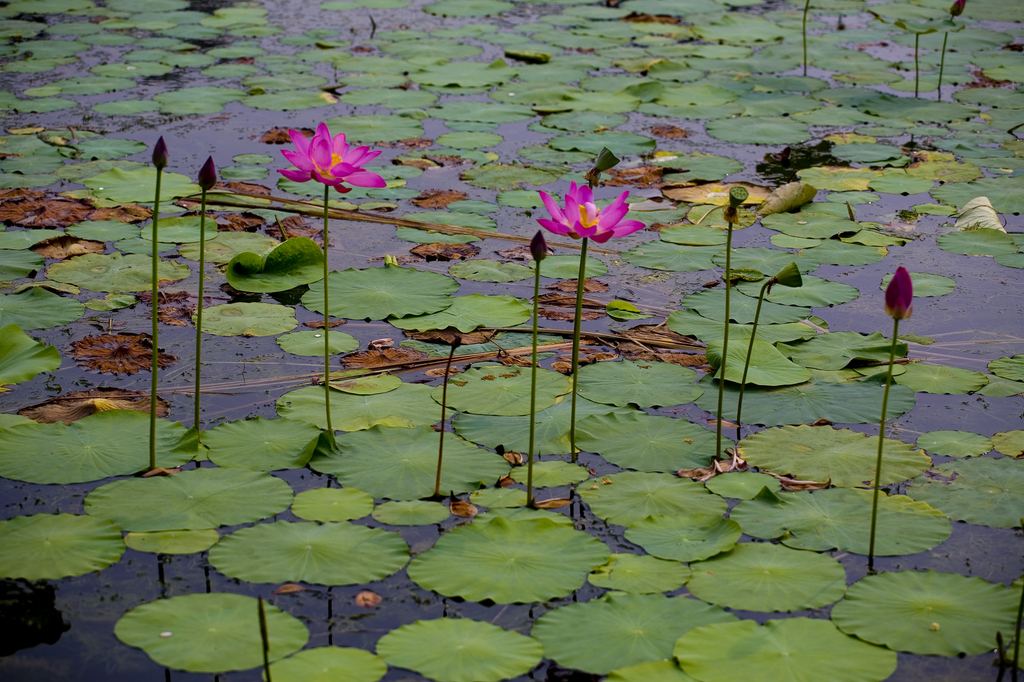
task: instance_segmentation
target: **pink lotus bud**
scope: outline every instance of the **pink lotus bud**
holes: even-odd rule
[[[885,309],[887,314],[895,319],[901,319],[910,318],[912,311],[913,287],[910,274],[904,267],[900,266],[892,278],[885,292]]]
[[[548,248],[542,231],[538,231],[530,242],[530,250],[534,261],[539,262],[543,260],[547,255]]]
[[[217,183],[217,171],[211,156],[209,157],[199,172],[197,184],[205,191],[210,190]]]
[[[964,9],[965,8],[966,0],[955,0],[951,6],[949,11],[952,17],[960,16]]]
[[[153,150],[152,159],[153,165],[160,171],[168,165],[168,150],[165,142],[161,135]]]

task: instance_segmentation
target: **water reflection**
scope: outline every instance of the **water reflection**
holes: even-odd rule
[[[53,645],[61,638],[62,634],[71,628],[71,624],[64,621],[62,612],[55,608],[56,591],[52,585],[45,581],[7,580],[0,580],[0,631],[6,634],[0,640],[0,657],[9,656],[17,651],[34,647],[40,644]]]

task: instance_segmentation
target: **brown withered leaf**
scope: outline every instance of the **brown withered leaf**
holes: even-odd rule
[[[558,293],[546,293],[539,295],[538,300],[539,304],[557,307],[575,308],[576,304],[576,295],[570,296]],[[601,302],[584,298],[583,303],[583,308],[592,308],[605,309],[605,304]]]
[[[121,333],[123,334],[105,334],[83,338],[69,345],[79,366],[105,373],[120,374],[133,374],[150,367],[152,352],[151,337],[147,334]],[[158,355],[158,364],[160,368],[169,366],[177,361],[177,357],[161,351]]]
[[[722,420],[721,422],[723,427],[732,428],[738,428],[739,425],[728,420]],[[706,422],[708,425],[717,426],[718,422],[718,419],[707,419]]]
[[[579,280],[573,279],[571,280],[561,280],[545,288],[576,294]],[[603,293],[609,291],[609,286],[593,278],[587,278],[584,282],[584,293]]]
[[[690,469],[682,469],[675,472],[675,474],[679,477],[689,478],[699,482],[704,482],[714,477],[718,473],[714,466],[710,466]]]
[[[509,462],[513,466],[521,466],[525,461],[525,457],[520,453],[513,451],[505,451],[502,455],[505,460]],[[499,481],[499,487],[501,484],[501,480],[507,477],[503,477]]]
[[[241,212],[224,215],[215,218],[219,230],[228,231],[248,231],[257,229],[267,223],[263,217],[256,214],[248,212]]]
[[[819,490],[827,488],[831,485],[831,481],[830,477],[826,482],[819,482],[807,480],[799,480],[769,472],[765,472],[779,480],[784,490],[791,491],[800,491]]]
[[[425,259],[415,256],[407,254],[395,256],[395,259],[398,264],[403,265],[414,263],[424,262]],[[383,257],[375,257],[368,259],[368,262],[380,262],[386,259]]]
[[[458,368],[453,366],[453,367],[446,369],[442,367],[430,369],[425,371],[424,374],[431,377],[436,377],[451,376],[462,373],[464,370]]]
[[[293,583],[287,583],[278,588],[273,591],[273,594],[278,595],[292,594],[301,592],[308,591],[306,587]]]
[[[47,258],[58,260],[87,253],[103,253],[106,247],[103,242],[87,240],[65,235],[60,235],[40,242],[32,246],[31,250]]]
[[[369,46],[365,46],[359,45],[361,46],[355,46],[350,49],[354,53],[368,53],[373,52],[376,48]]]
[[[499,363],[505,366],[530,367],[531,366],[531,362],[529,358],[525,356],[515,355],[501,355],[496,358]]]
[[[361,590],[356,596],[354,600],[357,606],[368,609],[377,607],[382,602],[382,597],[378,594],[369,590]]]
[[[479,510],[476,506],[466,501],[460,499],[456,497],[452,490],[449,499],[449,506],[450,510],[453,515],[465,518],[472,518],[476,516]]]
[[[547,308],[540,308],[539,315],[547,319],[561,321],[575,321],[575,310],[559,310]],[[583,310],[581,316],[583,320],[595,320],[606,316],[605,310]]]
[[[642,166],[633,168],[621,169],[615,168],[604,171],[611,177],[603,183],[610,186],[618,186],[635,185],[643,187],[650,187],[659,188],[665,185],[661,181],[664,168],[659,166]]]
[[[143,206],[132,204],[125,204],[117,207],[99,208],[93,211],[88,215],[88,219],[92,221],[105,221],[110,220],[128,223],[137,223],[148,219],[152,217],[152,210]]]
[[[513,479],[511,475],[506,474],[498,479],[496,483],[496,487],[503,488],[509,487],[515,484],[515,480]]]
[[[680,352],[660,351],[656,353],[657,359],[666,362],[686,367],[699,367],[706,366],[707,362],[706,355],[702,354],[693,354]]]
[[[534,500],[532,507],[539,509],[554,509],[564,507],[570,504],[572,500],[565,498],[549,498],[544,500]]]
[[[42,191],[19,188],[8,189],[0,190],[0,201],[24,199],[37,199],[43,197],[46,193]]]
[[[217,182],[213,189],[225,189],[233,191],[243,192],[265,196],[270,196],[272,191],[268,188],[258,184],[235,181],[230,181],[226,183],[222,182]]]
[[[398,347],[396,348],[386,348],[356,352],[342,358],[342,364],[348,368],[370,368],[405,363],[426,358],[427,354],[411,348]]]
[[[288,128],[275,127],[264,133],[260,141],[267,144],[291,144],[291,139]],[[309,139],[316,135],[312,129],[304,128],[294,129]]]
[[[322,225],[315,222],[308,222],[303,218],[299,216],[290,216],[283,219],[267,223],[265,231],[267,235],[282,240],[295,237],[303,237],[314,238],[322,233]],[[317,237],[317,241],[322,247],[322,238]]]
[[[690,137],[690,131],[673,125],[659,125],[651,128],[651,133],[658,137],[669,139],[684,139]]]
[[[74,391],[42,403],[19,410],[18,414],[40,423],[49,423],[62,422],[66,424],[99,412],[117,409],[122,410],[133,410],[149,414],[150,398],[148,394],[138,391],[110,388],[95,388],[85,391]],[[166,417],[169,413],[169,403],[161,398],[157,400],[157,417]]]
[[[400,165],[418,168],[421,170],[426,170],[438,167],[436,163],[427,159],[415,158],[397,158],[392,160],[392,165]]]
[[[443,168],[453,168],[467,164],[473,164],[472,160],[460,156],[439,154],[426,154],[425,158],[436,163]]]
[[[675,25],[681,23],[681,18],[667,15],[660,15],[632,12],[628,15],[620,19],[626,21],[642,23],[654,23],[671,24]]]
[[[169,468],[157,467],[141,474],[141,478],[157,477],[157,476],[161,477],[168,476],[180,473],[180,468]]]
[[[829,420],[824,418],[820,418],[811,424],[811,426],[832,426],[833,422]]]
[[[25,227],[66,227],[85,220],[94,209],[90,206],[81,202],[64,199],[26,199],[15,201],[8,201],[0,204],[0,221]]]
[[[324,329],[324,323],[323,319],[316,319],[305,322],[304,326],[314,329]],[[346,324],[346,320],[329,320],[329,328],[333,328],[342,325]]]
[[[393,339],[394,338],[387,337],[383,338],[375,339],[369,342],[368,348],[373,349],[377,349],[393,347],[395,343]]]
[[[408,138],[408,139],[386,142],[381,142],[375,143],[379,146],[388,148],[411,149],[416,150],[429,148],[433,144],[433,140],[426,138]]]
[[[721,280],[712,280],[706,282],[702,284],[702,288],[711,288],[719,286]]]
[[[435,209],[439,209],[446,208],[450,203],[465,200],[469,197],[466,193],[455,190],[426,189],[422,191],[418,197],[411,199],[412,203],[422,208]]]
[[[514,260],[528,261],[532,260],[532,255],[528,246],[520,246],[496,252],[502,258]]]
[[[460,244],[435,243],[431,244],[421,244],[409,250],[411,253],[424,258],[428,261],[446,261],[472,258],[480,253],[480,247],[470,244]]]
[[[430,342],[439,342],[451,345],[457,338],[461,345],[472,345],[485,343],[493,337],[494,332],[482,331],[477,331],[466,333],[459,330],[453,327],[448,327],[442,330],[432,330],[421,332],[406,332],[406,336],[413,339]]]

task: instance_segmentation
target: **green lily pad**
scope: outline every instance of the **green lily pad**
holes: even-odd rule
[[[516,189],[523,183],[528,183],[534,185],[544,185],[555,181],[568,169],[560,166],[532,166],[516,164],[507,164],[491,163],[476,168],[472,168],[463,172],[460,177],[471,185],[485,189],[504,190]]]
[[[470,502],[475,505],[490,508],[502,508],[525,507],[528,502],[525,489],[511,488],[486,488],[470,493]]]
[[[277,111],[296,111],[331,106],[337,103],[336,98],[329,93],[317,90],[286,90],[281,92],[253,95],[240,100],[242,104],[254,109]],[[161,110],[168,113],[216,113],[207,111],[185,112],[179,110],[171,111],[165,105]]]
[[[483,259],[458,262],[450,266],[449,272],[452,276],[473,281],[501,283],[524,280],[533,277],[533,270],[522,265]]]
[[[693,247],[670,243],[663,241],[655,241],[643,244],[623,253],[623,259],[632,264],[646,268],[679,272],[690,272],[711,269],[715,266],[712,257],[723,250],[718,246]]]
[[[913,288],[913,297],[936,297],[945,295],[952,292],[956,285],[956,280],[938,274],[910,272]],[[880,288],[884,291],[893,277],[891,273],[884,276]]]
[[[278,344],[284,351],[295,354],[305,356],[322,357],[324,352],[323,331],[300,331],[279,336],[276,340]],[[330,330],[329,335],[330,355],[345,353],[358,349],[359,343],[354,337],[347,333]]]
[[[461,412],[502,416],[526,415],[530,413],[533,373],[522,368],[499,365],[485,365],[471,368],[456,376],[448,379],[447,399],[449,407]],[[552,370],[536,369],[536,391],[534,395],[537,410],[542,410],[555,404],[561,396],[568,394],[572,388],[572,379]],[[432,391],[431,396],[440,404],[444,390],[442,385]]]
[[[199,216],[164,218],[159,221],[157,232],[160,242],[174,243],[193,242],[201,241],[202,235],[200,231],[201,227],[201,220]],[[211,239],[217,236],[217,227],[215,221],[207,220],[205,227],[205,238]],[[153,227],[152,223],[142,228],[140,235],[142,239],[153,240]]]
[[[313,240],[306,237],[296,237],[282,242],[263,254],[244,252],[233,256],[227,266],[226,275],[229,284],[240,291],[259,292],[273,292],[284,291],[300,285],[323,280],[323,251]]]
[[[124,542],[131,549],[143,552],[159,554],[176,554],[181,555],[192,554],[205,551],[215,544],[220,538],[218,531],[214,529],[165,531],[143,532],[130,532],[125,535]]]
[[[149,416],[140,412],[125,410],[112,410],[94,414],[66,425],[61,422],[46,424],[28,424],[0,430],[0,475],[10,479],[38,483],[66,484],[100,480],[112,476],[130,475],[148,468],[148,457],[142,444],[149,443]],[[176,422],[156,420],[157,466],[168,468],[179,466],[191,460],[196,454],[196,432]]]
[[[154,201],[155,191],[156,169],[148,168],[131,171],[115,168],[85,180],[82,182],[98,197],[120,203],[147,203]],[[181,174],[162,172],[160,202],[169,202],[180,197],[200,193],[200,188],[189,178]]]
[[[229,303],[210,307],[204,311],[203,332],[220,336],[264,336],[275,335],[292,330],[297,326],[294,310],[287,306],[264,303]]]
[[[257,418],[224,423],[202,433],[202,443],[208,450],[208,459],[221,467],[235,467],[256,471],[265,471],[300,468],[305,466],[312,455],[322,431],[310,424],[286,419],[268,420],[258,416]]]
[[[415,119],[400,116],[380,115],[355,115],[330,119],[325,122],[333,130],[345,130],[348,142],[382,142],[416,138],[423,135],[422,125]]]
[[[398,329],[421,331],[441,329],[452,327],[464,333],[470,332],[481,326],[494,327],[510,327],[518,325],[530,318],[530,309],[513,296],[491,296],[479,294],[470,294],[464,296],[450,297],[451,305],[440,311],[431,314],[403,317],[391,317],[387,320]]]
[[[25,292],[14,295],[0,295],[0,328],[12,324],[23,330],[44,329],[67,324],[78,319],[84,311],[84,306],[76,300],[60,296],[39,287],[35,287]]]
[[[140,236],[140,228],[135,225],[114,220],[107,221],[88,221],[72,225],[65,229],[66,234],[84,239],[102,241],[114,241],[132,238]]]
[[[775,286],[770,293],[766,294],[765,300],[782,305],[814,307],[821,307],[837,305],[854,300],[860,296],[859,290],[855,287],[805,274],[802,278],[802,283],[800,287]],[[759,293],[763,282],[741,282],[736,286],[740,292],[749,296],[756,297]]]
[[[929,475],[916,477],[906,492],[912,499],[924,501],[954,519],[985,526],[1010,528],[1020,526],[1024,510],[1024,473],[1021,469],[1022,463],[1010,457],[998,459],[983,457],[978,457],[937,465]]]
[[[779,344],[779,350],[783,355],[805,367],[824,370],[839,370],[856,361],[871,362],[887,362],[893,343],[879,332],[864,335],[854,332],[832,332],[827,334],[821,334],[806,341],[789,344]],[[908,347],[906,343],[896,342],[896,358],[906,357]]]
[[[0,575],[10,578],[20,578],[28,580],[53,580],[102,570],[118,561],[125,550],[120,529],[111,522],[93,517],[68,514],[38,514],[27,516],[19,516],[0,522],[0,540],[5,548],[0,560]]]
[[[365,491],[378,499],[413,500],[430,496],[434,490],[438,457],[439,434],[427,425],[414,428],[392,428],[377,426],[369,429],[339,436],[337,450],[332,452],[318,451],[309,464],[314,470],[335,475],[341,484]],[[449,434],[445,439],[441,483],[441,491],[467,492],[492,483],[509,472],[508,464],[501,458]]]
[[[1017,355],[1010,357],[1005,357],[994,360],[989,363],[987,368],[994,374],[1005,379],[1016,381],[1024,380],[1024,355]],[[0,321],[7,319],[0,316]]]
[[[376,507],[372,514],[373,518],[382,523],[390,525],[431,525],[440,523],[450,517],[450,512],[448,508],[437,502],[417,500],[409,501],[394,501],[386,502]]]
[[[690,246],[717,246],[726,244],[726,235],[722,230],[695,225],[672,225],[661,230],[659,234],[663,241]]]
[[[833,488],[814,492],[774,493],[764,489],[752,500],[741,502],[730,511],[730,518],[739,523],[745,534],[760,538],[781,538],[782,544],[797,549],[824,551],[834,549],[867,555],[871,519],[872,491],[848,488]],[[880,495],[878,501],[878,517],[875,550],[875,556],[896,556],[925,551],[940,544],[951,535],[951,523],[940,511],[902,495]]]
[[[761,386],[776,386],[800,384],[810,379],[810,372],[804,368],[787,360],[772,344],[755,338],[752,343],[748,340],[736,340],[729,346],[725,372],[726,380],[742,384],[746,371],[746,383]],[[706,353],[709,364],[717,370],[713,377],[721,379],[723,374],[721,367],[723,360],[722,354],[723,342],[717,340],[708,343]]]
[[[398,316],[417,315],[436,312],[452,305],[455,300],[448,296],[458,291],[459,285],[455,280],[440,274],[389,265],[382,268],[371,268],[364,270],[349,269],[341,272],[335,271],[329,275],[328,282],[330,287],[331,315],[351,319],[384,319],[392,315]],[[323,281],[314,283],[302,298],[303,305],[313,311],[323,313]]]
[[[725,290],[706,290],[681,298],[680,306],[694,310],[708,319],[724,322],[725,316]],[[779,324],[795,322],[810,316],[810,308],[780,305],[768,302],[761,305],[759,324]],[[734,322],[744,324],[753,322],[758,302],[756,298],[737,293],[730,296],[730,319]]]
[[[433,620],[420,620],[392,630],[377,642],[377,653],[391,666],[413,670],[439,682],[493,682],[526,674],[543,658],[544,653],[542,645],[532,638],[488,623],[464,618],[444,618]],[[512,4],[490,0],[443,0],[426,9],[440,5],[460,3],[464,6],[480,6],[486,1],[500,6]]]
[[[209,554],[209,562],[224,575],[250,582],[302,582],[327,585],[352,585],[383,579],[404,567],[409,558],[409,547],[396,533],[343,522],[314,523],[277,521],[241,529],[222,538]]]
[[[965,394],[976,391],[985,385],[988,381],[985,375],[979,372],[953,367],[920,363],[914,363],[906,366],[906,371],[893,378],[896,383],[907,387],[916,392],[922,392],[942,394]]]
[[[45,262],[42,256],[31,252],[5,250],[0,252],[0,278],[7,280],[31,276],[36,270],[41,270]]]
[[[333,682],[339,679],[344,679],[348,682],[375,682],[387,673],[387,665],[377,656],[361,649],[331,646],[303,650],[273,663],[270,668],[272,678],[281,682]]]
[[[534,486],[538,488],[564,486],[584,481],[589,477],[589,473],[585,468],[566,462],[558,460],[535,462],[534,467]],[[527,472],[525,466],[513,470],[513,476],[515,481],[526,484]]]
[[[897,667],[896,653],[843,635],[833,624],[821,619],[790,618],[781,620],[769,620],[762,626],[751,620],[712,625],[692,630],[677,641],[673,653],[682,668],[704,682],[725,682],[738,679],[784,679],[796,682],[811,682],[826,677],[837,682],[879,682],[889,677]],[[735,654],[726,657],[713,649],[726,641],[737,647]]]
[[[159,665],[186,671],[212,673],[255,668],[263,664],[263,651],[256,599],[244,595],[215,593],[177,596],[137,606],[119,619],[114,629],[115,636],[125,644],[142,649]],[[270,604],[265,604],[269,660],[274,661],[302,648],[309,639],[308,629],[301,621]]]
[[[647,153],[655,148],[656,144],[654,139],[633,133],[613,130],[613,131],[594,132],[556,137],[548,141],[548,145],[554,149],[562,151],[577,151],[586,152],[596,156],[603,148],[607,148],[616,156]]]
[[[917,446],[923,450],[935,455],[960,458],[967,457],[975,457],[989,452],[994,446],[992,440],[979,434],[965,431],[954,431],[941,430],[926,432],[917,438]]]
[[[670,472],[707,466],[715,455],[715,436],[711,431],[682,419],[651,415],[641,412],[632,412],[624,414],[593,415],[576,421],[576,444],[582,449],[600,454],[608,461],[623,468],[649,472]]]
[[[868,265],[881,261],[888,253],[887,247],[874,247],[851,243],[846,243],[832,239],[827,239],[817,246],[801,250],[800,255],[812,258],[821,263],[846,266],[861,265]]]
[[[610,682],[696,682],[695,679],[683,672],[673,660],[660,660],[625,667],[611,671],[606,679]]]
[[[396,389],[381,393],[359,394],[337,391],[331,394],[331,415],[333,428],[345,431],[356,431],[371,428],[378,425],[392,427],[413,428],[434,423],[440,420],[440,408],[430,397],[431,387],[418,384],[403,384]],[[327,428],[324,390],[320,387],[307,386],[284,394],[277,400],[277,409],[280,416],[313,424],[322,429]]]
[[[119,253],[105,254],[87,253],[52,265],[46,270],[49,279],[59,282],[75,284],[87,290],[113,293],[142,291],[152,289],[152,260],[149,256],[141,254],[123,255]],[[160,284],[178,281],[189,276],[191,270],[185,265],[162,260],[158,266],[158,276]]]
[[[744,500],[752,499],[759,493],[761,489],[766,487],[773,492],[781,491],[781,484],[778,479],[767,474],[748,472],[735,472],[728,475],[719,475],[705,482],[705,486],[712,492],[723,497]]]
[[[983,178],[966,183],[950,182],[931,191],[934,199],[961,208],[970,201],[979,196],[987,196],[998,213],[1019,213],[1024,212],[1024,201],[1021,197],[1022,176],[1018,175],[1009,177]]]
[[[874,480],[877,455],[877,437],[845,429],[800,425],[769,429],[753,434],[739,444],[740,451],[748,462],[757,467],[803,480],[830,481],[834,485],[842,487],[858,486]],[[931,465],[931,459],[921,451],[912,449],[910,444],[891,439],[884,439],[881,485],[885,485],[905,480],[918,475]]]
[[[710,514],[672,515],[659,514],[647,517],[630,525],[625,534],[626,539],[638,545],[653,556],[678,561],[699,561],[729,550],[736,544],[742,534],[739,525],[734,521]]]
[[[292,512],[298,517],[310,521],[333,522],[345,521],[365,517],[373,511],[374,504],[372,496],[354,488],[319,488],[302,492],[296,495],[292,504]]]
[[[579,277],[580,261],[579,256],[548,256],[541,263],[541,276],[559,279],[575,279]],[[607,266],[601,260],[587,256],[585,263],[585,278],[604,276],[608,271]],[[529,261],[530,268],[535,267],[535,261]]]
[[[690,569],[677,561],[668,561],[649,556],[642,556],[621,553],[612,555],[609,562],[599,567],[588,576],[588,581],[593,585],[623,592],[644,594],[657,593],[675,590],[682,586],[690,577]]]
[[[596,363],[580,368],[578,384],[580,395],[592,401],[624,407],[631,404],[641,408],[680,405],[694,401],[704,392],[695,384],[696,374],[693,370],[664,362],[633,362],[625,360],[620,362],[606,362]]]
[[[253,522],[283,512],[292,501],[292,491],[286,482],[269,474],[230,468],[199,468],[164,477],[124,479],[95,488],[86,498],[85,509],[91,515],[110,519],[125,529],[133,531],[194,530]]]
[[[566,596],[583,585],[589,572],[609,559],[610,554],[604,543],[585,533],[568,528],[545,518],[514,520],[496,518],[486,524],[470,524],[443,535],[432,548],[416,557],[408,567],[408,576],[421,586],[447,596],[457,596],[474,601],[489,599],[497,603],[528,603]],[[555,554],[562,558],[555,564],[549,560]]]
[[[937,240],[938,247],[950,253],[977,256],[997,256],[1015,254],[1017,248],[1010,236],[1003,231],[991,229],[976,229],[962,232],[953,232],[940,236]]]
[[[707,123],[707,133],[713,138],[727,142],[753,144],[763,144],[769,142],[773,144],[797,144],[807,141],[810,137],[807,124],[785,118],[744,116],[742,117],[713,120]]]
[[[545,654],[563,666],[599,675],[621,667],[647,662],[660,661],[670,656],[673,644],[681,636],[695,628],[715,623],[727,623],[737,620],[733,615],[696,599],[649,594],[630,594],[613,592],[596,599],[551,610],[538,619],[531,632],[544,646]],[[582,621],[588,625],[584,630],[577,627]]]
[[[581,498],[588,503],[595,515],[617,525],[629,526],[651,515],[664,514],[706,514],[721,515],[727,507],[724,499],[710,493],[701,485],[691,480],[664,474],[626,472],[605,477],[612,483],[598,485],[596,490],[588,488],[579,492]]]
[[[891,572],[864,578],[851,586],[845,599],[832,609],[832,621],[843,631],[866,641],[917,654],[951,656],[963,653],[970,655],[982,654],[990,649],[991,633],[998,631],[1009,632],[1013,627],[1018,599],[1017,592],[979,578],[929,570]],[[887,614],[887,618],[877,618],[881,609]]]

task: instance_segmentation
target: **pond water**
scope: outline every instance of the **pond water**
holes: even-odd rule
[[[842,332],[891,334],[881,282],[901,265],[916,274],[914,312],[900,327],[911,363],[899,366],[887,436],[906,445],[887,490],[918,511],[888,518],[898,547],[874,561],[882,576],[929,571],[979,578],[948,589],[953,595],[988,589],[984,613],[943,611],[931,632],[952,633],[942,652],[897,636],[883,648],[844,653],[858,627],[838,614],[842,645],[816,640],[798,651],[814,679],[830,679],[832,654],[847,680],[995,680],[995,629],[1009,642],[1019,592],[1005,589],[1024,572],[1024,464],[1012,457],[1024,453],[1024,279],[1024,146],[1010,130],[1024,122],[1024,8],[1015,0],[971,4],[951,24],[946,1],[811,0],[804,70],[801,7],[777,1],[625,0],[621,3],[385,0],[314,3],[152,0],[22,0],[0,9],[0,105],[7,110],[0,162],[0,336],[11,322],[60,352],[60,362],[11,380],[0,408],[0,523],[38,514],[113,516],[126,531],[216,528],[222,539],[247,527],[324,519],[287,506],[252,512],[262,491],[193,524],[141,523],[147,492],[112,492],[86,510],[92,491],[147,468],[144,438],[131,443],[139,463],[115,476],[56,472],[48,464],[72,437],[38,436],[13,415],[47,400],[98,387],[149,394],[149,370],[107,373],[86,367],[72,345],[103,334],[148,334],[152,320],[142,290],[96,279],[114,253],[149,254],[144,220],[107,223],[94,210],[152,203],[152,182],[140,171],[161,135],[171,151],[167,171],[193,178],[209,155],[227,180],[263,185],[276,198],[309,198],[313,205],[291,231],[319,239],[320,185],[282,182],[283,146],[262,141],[270,129],[329,127],[383,153],[372,162],[389,186],[331,197],[379,221],[332,219],[328,255],[330,271],[379,269],[386,254],[436,280],[396,285],[394,265],[383,268],[390,301],[376,315],[336,314],[349,347],[332,358],[332,370],[380,338],[432,352],[434,370],[395,368],[409,402],[334,391],[341,456],[306,451],[301,464],[253,465],[261,487],[272,477],[299,493],[376,486],[375,504],[416,499],[373,465],[417,446],[409,434],[441,415],[422,386],[439,386],[446,346],[409,341],[389,312],[433,313],[449,305],[419,301],[449,293],[512,297],[465,313],[471,327],[514,327],[527,322],[534,278],[520,267],[494,282],[495,266],[415,257],[416,242],[469,241],[386,223],[401,216],[496,231],[468,259],[531,265],[510,252],[538,230],[538,188],[561,197],[605,146],[623,160],[593,193],[603,203],[629,189],[634,217],[653,227],[591,248],[604,267],[583,332],[610,334],[601,359],[658,367],[657,391],[689,395],[677,404],[633,403],[592,381],[581,431],[587,439],[570,474],[566,433],[547,414],[539,451],[552,472],[540,497],[570,498],[570,505],[535,515],[561,515],[577,533],[548,545],[537,575],[569,573],[570,586],[535,599],[457,568],[468,556],[437,542],[466,537],[483,520],[518,509],[485,477],[454,492],[480,506],[481,516],[410,525],[381,522],[364,508],[339,524],[385,530],[364,548],[369,579],[303,580],[279,569],[274,541],[211,562],[210,552],[166,553],[129,548],[100,571],[29,581],[34,558],[0,548],[0,676],[5,680],[257,680],[261,664],[181,665],[123,642],[142,626],[121,618],[134,608],[196,593],[260,596],[308,629],[306,648],[353,647],[389,658],[384,680],[451,679],[377,647],[382,637],[418,621],[469,618],[541,640],[545,658],[515,667],[493,642],[473,659],[496,657],[499,671],[486,679],[596,680],[612,670],[673,657],[673,642],[695,625],[681,617],[644,621],[664,605],[708,601],[725,628],[729,613],[752,622],[805,617],[829,624],[846,585],[808,597],[823,569],[795,569],[793,555],[826,559],[854,587],[867,576],[862,499],[803,529],[824,543],[762,530],[779,500],[823,500],[872,478],[881,387],[857,375],[888,353],[859,339],[807,350],[808,338]],[[835,484],[829,491],[745,493],[715,486],[738,471],[687,487],[691,507],[659,500],[630,508],[601,497],[617,487],[689,485],[671,472],[708,464],[713,453],[717,388],[696,356],[721,336],[722,258],[722,183],[748,182],[755,197],[795,180],[818,188],[813,203],[734,232],[734,267],[763,268],[765,276],[798,259],[806,285],[791,296],[778,286],[760,329],[801,376],[783,391],[752,385],[745,400],[743,455],[763,471]],[[248,335],[204,325],[202,430],[259,417],[319,425],[324,403],[288,395],[311,387],[324,369],[316,349],[287,353],[290,332],[318,333],[317,278],[267,294],[229,287],[223,267],[240,246],[222,235],[278,236],[289,205],[211,194],[222,257],[204,272],[208,322],[223,303],[272,303],[286,321]],[[657,532],[697,513],[739,519],[740,544],[783,549],[777,583],[709,585],[704,559],[742,556],[731,544],[683,564],[644,541],[642,508],[654,513]],[[159,347],[177,358],[158,373],[168,421],[192,426],[198,229],[185,219],[161,258],[187,267],[162,289],[181,298],[160,328]],[[526,422],[478,406],[497,398],[476,382],[447,427],[447,448],[519,450]],[[611,673],[616,680],[774,679],[753,663],[726,671],[694,658],[695,640],[674,652],[692,678],[675,666]],[[623,631],[573,604],[630,599],[608,588],[657,594],[623,607],[641,644],[618,664],[601,661]],[[633,581],[583,558],[594,546],[565,550],[587,534],[616,555],[657,555],[665,561],[638,565]],[[619,346],[630,328],[668,321],[664,329],[694,338],[684,351]],[[38,228],[100,240],[99,253],[57,258],[28,250],[43,237]],[[77,217],[36,223],[18,189],[68,196]],[[957,210],[985,195],[1002,229],[957,230]],[[783,425],[811,424],[822,417],[870,456],[842,448]],[[258,436],[242,429],[213,459],[233,473]],[[572,309],[554,303],[540,320],[548,343],[572,328]],[[529,543],[554,524],[512,520],[496,543]],[[414,569],[389,564],[374,553],[396,537],[409,546]],[[553,248],[563,261],[542,286],[574,278],[578,250]],[[364,311],[355,285],[332,289],[332,309]],[[879,622],[913,619],[889,601],[867,601]],[[618,321],[603,313],[612,300],[631,302],[645,319]],[[132,421],[94,442],[101,449],[146,431]],[[431,190],[461,191],[459,202],[437,208],[418,206]],[[185,207],[162,203],[161,235],[172,234]],[[655,414],[689,422],[695,431],[656,432]],[[648,461],[623,444],[631,433],[651,435]],[[486,471],[509,467],[493,452],[476,450]],[[259,641],[255,606],[239,652]],[[920,97],[915,100],[914,33],[920,35]],[[249,232],[227,229],[248,200]],[[940,103],[935,100],[943,34],[948,32]],[[23,285],[44,281],[62,290],[58,300]],[[567,389],[546,389],[557,411],[568,403]],[[812,275],[842,285],[807,294]],[[733,289],[751,307],[760,282]],[[999,461],[997,474],[969,473],[984,460]],[[937,491],[956,472],[960,498]],[[92,270],[54,267],[92,257]],[[664,576],[693,572],[697,587]],[[735,651],[756,651],[757,643],[740,638]],[[193,632],[195,657],[207,645]],[[273,593],[294,581],[303,591]],[[577,612],[571,627],[552,625]],[[367,589],[382,599],[364,606]]]

